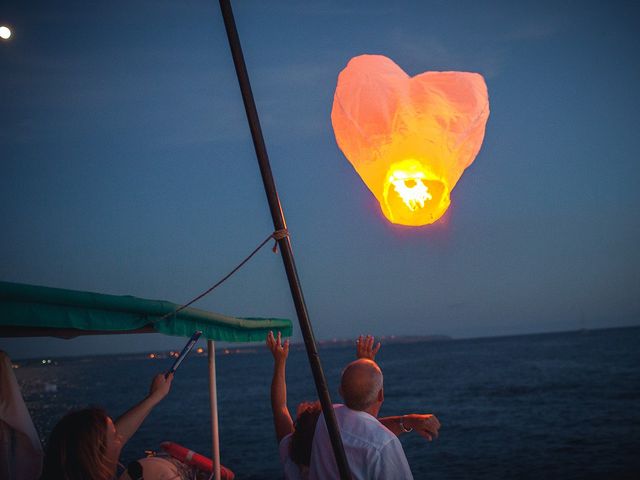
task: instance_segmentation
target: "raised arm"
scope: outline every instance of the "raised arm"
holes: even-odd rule
[[[356,355],[358,359],[363,358],[374,360],[381,346],[379,341],[374,348],[374,337],[370,335],[365,336],[360,335],[356,341]]]
[[[294,432],[294,425],[289,411],[287,405],[286,378],[286,362],[289,350],[289,343],[287,339],[283,344],[281,338],[281,334],[279,331],[275,339],[272,331],[268,333],[266,343],[274,358],[274,365],[273,376],[271,386],[271,402],[274,425],[278,443],[287,435]]]
[[[117,433],[121,436],[123,445],[129,440],[138,429],[150,412],[169,392],[173,378],[173,373],[166,378],[163,372],[155,376],[150,387],[149,393],[145,398],[122,415],[115,421],[115,426]]]
[[[429,441],[438,437],[439,431],[441,425],[438,419],[433,414],[407,414],[409,415],[383,417],[378,419],[381,423],[396,435],[399,436],[404,433],[407,433],[414,430]]]

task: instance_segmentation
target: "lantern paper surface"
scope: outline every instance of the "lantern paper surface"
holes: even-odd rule
[[[362,55],[352,59],[339,75],[331,116],[335,135],[339,147],[379,202],[383,213],[391,223],[413,226],[431,224],[442,216],[450,205],[450,194],[463,172],[474,160],[481,146],[489,113],[488,94],[483,77],[477,73],[457,72],[426,72],[411,78],[389,58],[377,55]]]

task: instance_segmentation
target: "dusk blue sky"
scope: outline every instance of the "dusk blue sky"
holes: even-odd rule
[[[640,106],[639,10],[635,2],[537,1],[292,2],[235,1],[234,12],[273,169],[316,337],[323,339],[368,333],[379,335],[444,334],[459,338],[640,324],[640,135],[638,129]],[[0,280],[186,302],[225,274],[273,230],[217,1],[40,2],[2,0],[0,22],[13,28],[12,40],[0,42]],[[439,224],[417,228],[394,226],[383,217],[376,201],[336,145],[329,116],[338,74],[352,57],[365,53],[387,55],[412,76],[428,70],[479,72],[486,78],[491,110],[482,150],[452,192],[452,206]],[[195,306],[237,316],[287,317],[294,319],[294,339],[301,339],[281,259],[267,248],[234,277]],[[14,357],[178,348],[184,340],[156,335],[63,339],[0,339],[0,347]]]

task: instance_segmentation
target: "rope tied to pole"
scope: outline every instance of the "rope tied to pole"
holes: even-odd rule
[[[272,251],[274,254],[277,253],[278,243],[278,241],[283,239],[287,237],[289,237],[289,233],[287,229],[285,228],[283,229],[277,230],[273,232],[272,237],[275,241],[274,242],[274,246],[272,247]]]
[[[223,283],[239,270],[243,266],[263,247],[272,239],[274,239],[275,243],[272,249],[273,253],[277,253],[277,249],[278,241],[290,236],[287,229],[281,229],[275,231],[268,236],[246,257],[227,274],[221,279],[209,288],[185,304],[180,306],[175,310],[164,315],[152,323],[164,320],[170,317],[174,317],[181,311],[206,296]]]

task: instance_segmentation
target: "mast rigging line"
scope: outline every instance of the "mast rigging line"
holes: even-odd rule
[[[181,311],[206,296],[228,279],[242,267],[263,247],[273,238],[276,242],[271,250],[275,253],[277,253],[277,242],[282,239],[288,237],[289,233],[287,229],[281,229],[276,231],[275,231],[264,239],[256,248],[225,276],[209,288],[185,304],[175,310],[164,315],[152,323],[155,323],[176,315]]]

